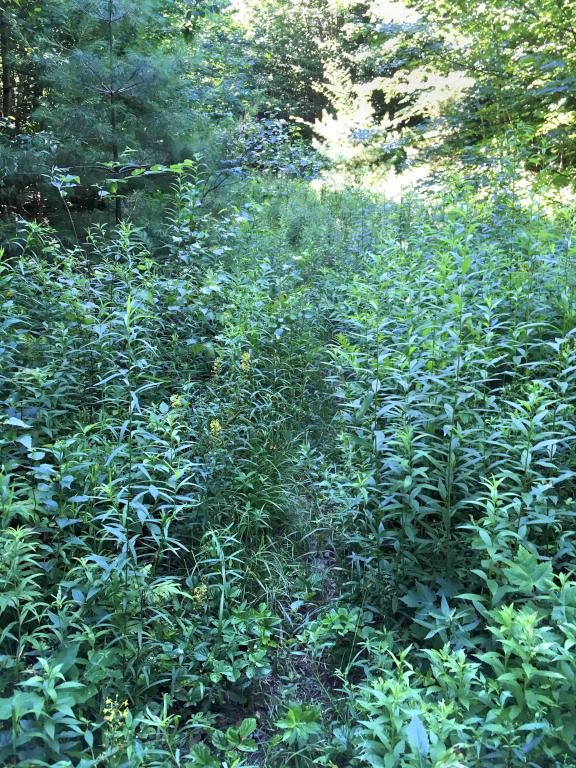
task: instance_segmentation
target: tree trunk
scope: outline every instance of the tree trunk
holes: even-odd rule
[[[119,171],[119,161],[118,144],[116,135],[117,125],[116,119],[115,96],[113,90],[110,95],[110,103],[111,115],[110,117],[112,133],[112,144],[113,168],[115,176],[118,177]],[[119,225],[122,219],[122,202],[117,190],[115,198],[115,224]]]
[[[11,112],[12,78],[9,60],[9,39],[7,18],[5,11],[0,9],[0,63],[2,70],[2,117],[8,118]]]
[[[117,132],[116,101],[116,92],[114,78],[114,45],[113,24],[114,20],[113,15],[113,0],[109,0],[108,4],[109,62],[110,80],[109,84],[110,104],[110,122],[112,137],[112,150],[113,168],[116,178],[119,172],[119,158]],[[115,197],[115,224],[119,225],[122,219],[122,202],[117,190]]]

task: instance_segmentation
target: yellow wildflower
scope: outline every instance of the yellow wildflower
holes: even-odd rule
[[[210,421],[209,427],[211,435],[215,437],[219,436],[222,430],[222,426],[219,420],[217,418]]]
[[[199,607],[205,604],[207,599],[208,594],[208,590],[206,584],[199,584],[193,591],[191,597],[196,607]]]
[[[212,374],[213,378],[217,380],[220,376],[222,372],[223,363],[222,358],[216,358],[213,363],[212,368]]]
[[[129,704],[127,699],[120,703],[117,695],[114,700],[110,698],[106,698],[103,710],[103,719],[114,731],[121,727],[121,722],[127,719],[129,712]]]
[[[246,373],[250,372],[252,363],[250,352],[247,351],[242,354],[240,364],[242,371]]]

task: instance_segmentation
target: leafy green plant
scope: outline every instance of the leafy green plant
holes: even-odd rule
[[[87,240],[68,248],[40,224],[23,222],[0,271],[0,520],[0,753],[5,764],[139,767],[285,765],[440,767],[528,765],[559,768],[573,762],[574,617],[575,323],[572,213],[547,211],[499,189],[493,197],[455,178],[451,189],[395,204],[353,190],[315,190],[303,181],[267,175],[238,185],[220,212],[205,207],[205,166],[197,159],[178,168],[166,248],[157,249],[145,232],[127,221],[112,232],[95,228]]]
[[[322,728],[320,714],[317,708],[298,704],[292,704],[288,709],[285,716],[276,722],[276,726],[280,729],[281,735],[281,741],[287,744],[298,748],[303,747],[313,741],[318,735],[322,733]]]

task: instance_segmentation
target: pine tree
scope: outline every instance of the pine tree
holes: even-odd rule
[[[85,181],[92,181],[104,172],[119,180],[125,167],[175,161],[181,153],[190,129],[188,118],[191,98],[188,80],[188,56],[182,32],[186,20],[184,15],[164,13],[160,0],[68,0],[56,28],[59,49],[47,68],[46,79],[49,86],[45,101],[37,113],[38,118],[58,140],[57,164],[71,169]],[[118,223],[122,216],[121,197],[115,193],[115,219]]]
[[[123,214],[121,193],[131,187],[126,183],[133,168],[181,161],[198,151],[199,134],[221,135],[210,127],[217,121],[221,125],[245,109],[238,71],[238,42],[233,39],[232,26],[217,2],[178,0],[45,0],[42,4],[26,0],[7,0],[0,9],[0,163],[4,172],[0,181],[0,212],[38,216],[62,206],[49,177],[80,177],[70,202],[80,211],[100,206],[98,194],[114,199],[114,221],[119,221]],[[33,210],[28,199],[35,200]]]

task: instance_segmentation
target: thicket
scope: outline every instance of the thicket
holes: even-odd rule
[[[568,768],[576,764],[576,584],[575,580],[576,292],[574,208],[530,192],[520,181],[528,147],[519,118],[497,127],[473,153],[490,164],[465,175],[453,169],[396,203],[360,187],[341,186],[328,157],[312,150],[303,137],[323,109],[346,115],[344,135],[356,173],[374,164],[374,143],[356,155],[355,98],[374,93],[378,50],[392,29],[373,28],[375,6],[345,3],[303,5],[303,17],[283,3],[246,4],[240,17],[201,3],[145,3],[139,17],[131,4],[88,3],[84,14],[68,3],[37,6],[14,0],[1,8],[3,94],[29,131],[25,153],[10,115],[2,139],[10,180],[26,156],[31,174],[6,205],[0,281],[0,764],[52,768],[289,768],[368,766],[375,768]],[[99,102],[87,72],[143,82],[145,58],[151,99],[137,121],[139,94],[108,89]],[[412,50],[425,58],[446,49],[432,24],[425,6]],[[475,52],[492,51],[479,33],[482,14],[453,14]],[[518,25],[509,35],[510,89],[526,90],[530,83],[515,68],[524,33]],[[52,153],[70,160],[47,168],[34,152],[41,135],[60,137]],[[407,113],[382,91],[374,104],[407,131]],[[437,115],[470,129],[481,110]],[[23,189],[43,203],[37,217],[17,201]],[[77,197],[96,189],[101,210],[92,213]],[[517,151],[509,156],[487,154],[492,139]],[[74,166],[87,151],[94,178]],[[559,30],[565,10],[544,9]],[[394,78],[409,64],[386,59]],[[41,28],[36,59],[27,36]],[[171,88],[158,91],[158,71],[164,71]],[[215,60],[202,80],[208,50]],[[40,92],[28,89],[42,71]]]
[[[349,192],[316,194],[302,182],[259,182],[241,206],[205,223],[203,246],[188,259],[184,222],[197,229],[197,209],[185,207],[195,184],[182,179],[173,216],[175,245],[156,257],[147,250],[138,231],[124,224],[111,240],[95,234],[82,248],[64,249],[51,232],[27,223],[18,237],[21,254],[3,265],[2,684],[3,760],[22,765],[178,765],[263,764],[476,765],[570,765],[574,710],[573,453],[574,429],[574,249],[570,214],[547,215],[533,207],[523,208],[504,191],[485,201],[463,185],[427,209],[417,200],[387,205]]]

